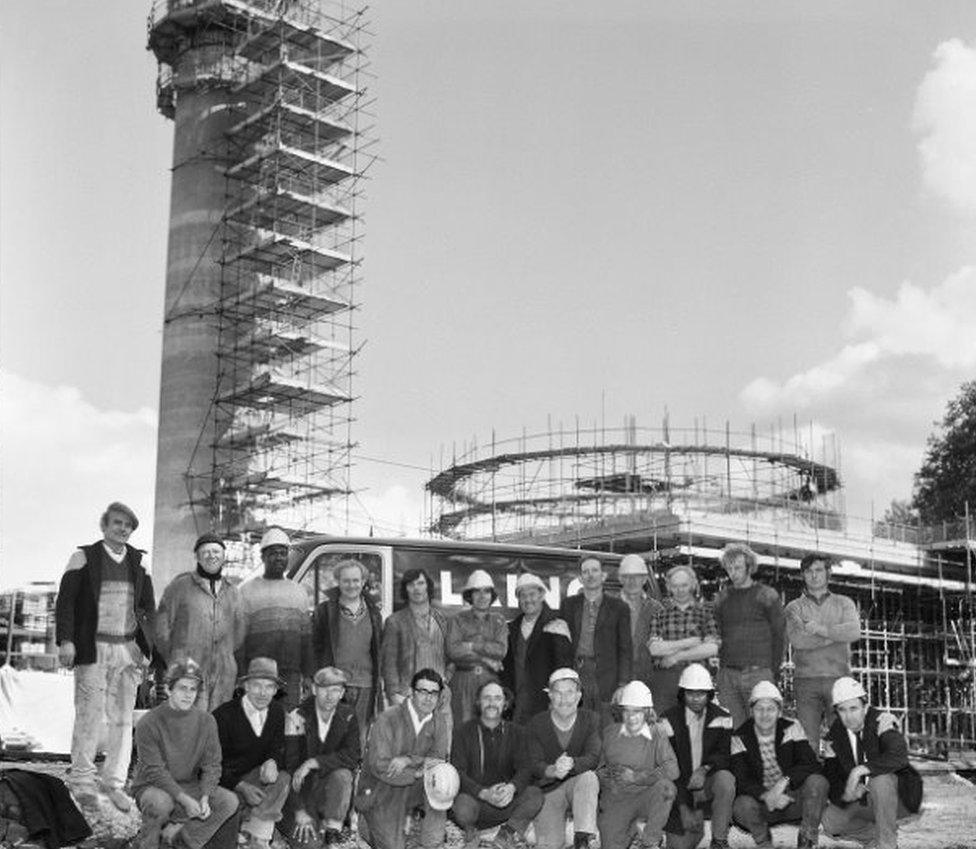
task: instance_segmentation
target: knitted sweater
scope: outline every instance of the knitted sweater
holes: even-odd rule
[[[310,638],[311,633],[310,596],[302,586],[287,579],[273,580],[261,577],[240,585],[240,592],[246,624],[240,669],[245,669],[254,657],[267,657],[276,660],[282,676],[303,672],[311,675]]]
[[[640,792],[644,787],[652,785],[663,779],[674,781],[679,777],[678,761],[666,735],[660,727],[647,726],[651,739],[643,735],[631,736],[623,732],[623,725],[616,724],[607,727],[604,731],[598,775],[602,792],[616,795]],[[633,783],[619,781],[615,776],[614,767],[630,767],[635,773],[635,779]]]
[[[187,792],[196,797],[210,794],[217,787],[221,774],[221,752],[216,721],[211,714],[194,708],[186,711],[178,710],[165,703],[153,709],[142,718],[135,730],[137,761],[131,790],[136,796],[139,790],[151,786],[165,791],[175,798],[181,792]]]
[[[713,607],[715,620],[721,637],[720,658],[721,665],[732,668],[745,668],[751,666],[768,667],[776,674],[781,664],[784,644],[785,623],[783,607],[779,595],[773,588],[761,583],[754,583],[741,590],[731,586],[722,590],[716,598]]]
[[[221,786],[233,790],[245,775],[269,759],[275,761],[278,767],[283,769],[285,765],[285,716],[284,709],[279,701],[273,701],[269,704],[261,736],[256,735],[244,710],[241,697],[224,703],[213,712],[217,724],[222,756]]]
[[[850,674],[850,643],[860,638],[860,615],[854,601],[846,596],[829,592],[819,600],[805,593],[788,604],[785,609],[787,634],[793,649],[793,660],[795,664],[794,678],[821,677],[837,678]],[[828,635],[824,636],[808,633],[803,625],[808,622],[815,622],[827,627]]]

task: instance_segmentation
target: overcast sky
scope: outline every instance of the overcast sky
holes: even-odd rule
[[[674,425],[691,425],[696,416],[744,430],[798,418],[838,437],[849,512],[879,515],[892,497],[907,497],[933,422],[976,363],[976,7],[970,2],[469,2],[384,2],[370,6],[378,162],[362,207],[366,221],[362,332],[368,343],[357,367],[359,456],[427,468],[457,441],[541,431],[548,421],[619,424],[627,413],[656,425],[667,407]],[[0,8],[0,587],[59,576],[72,548],[98,536],[98,513],[113,497],[128,501],[145,520],[132,541],[150,547],[172,125],[154,109],[155,61],[145,48],[148,0],[5,0]],[[362,459],[354,472],[361,501],[380,531],[415,533],[421,521],[423,472]]]

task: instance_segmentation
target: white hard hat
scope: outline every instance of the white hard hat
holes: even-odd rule
[[[650,690],[643,682],[635,680],[630,682],[622,688],[617,700],[617,704],[622,707],[635,708],[653,708],[653,698]]]
[[[276,527],[270,527],[264,534],[261,539],[260,548],[262,551],[269,547],[277,545],[282,545],[286,547],[290,547],[290,540],[286,532],[280,528]]]
[[[709,691],[714,691],[714,686],[711,675],[703,665],[696,663],[690,663],[683,671],[679,679],[678,687],[686,690]]]
[[[436,764],[424,771],[424,786],[428,802],[434,810],[443,811],[448,810],[451,806],[460,789],[460,779],[457,769],[449,763],[444,762]]]
[[[753,688],[750,694],[749,701],[750,707],[758,701],[762,699],[771,699],[775,701],[782,707],[783,701],[783,697],[779,689],[770,681],[759,681]]]
[[[618,577],[622,577],[632,575],[639,575],[645,577],[648,575],[648,570],[644,560],[639,554],[628,554],[621,559],[617,573]]]
[[[580,675],[573,669],[568,667],[564,667],[555,670],[550,676],[548,680],[548,687],[552,688],[555,683],[562,680],[572,680],[579,684],[580,682]]]
[[[495,590],[494,583],[490,575],[486,571],[478,569],[474,571],[469,577],[462,591],[463,592],[472,591],[476,589],[488,589]]]
[[[851,677],[841,677],[834,682],[832,689],[832,704],[835,706],[843,702],[853,699],[867,699],[867,694],[864,688],[859,681]]]
[[[520,591],[527,588],[536,588],[545,593],[547,588],[543,581],[536,575],[529,573],[523,573],[517,578],[515,591],[517,596]]]

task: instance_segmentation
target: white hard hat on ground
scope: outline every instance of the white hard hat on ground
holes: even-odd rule
[[[617,700],[617,704],[622,707],[633,708],[653,708],[653,698],[650,690],[643,682],[634,680],[630,682],[622,688]]]
[[[517,578],[515,591],[517,597],[521,590],[528,588],[537,588],[543,592],[547,592],[547,588],[543,581],[536,575],[529,573],[523,573]]]
[[[286,532],[280,528],[276,527],[272,527],[267,530],[262,537],[260,547],[262,551],[269,547],[277,545],[282,545],[286,547],[290,547],[290,540]]]
[[[647,565],[641,556],[637,554],[628,554],[622,558],[617,573],[618,578],[633,575],[638,575],[643,577],[647,577],[648,573]]]
[[[862,684],[852,677],[841,677],[834,682],[832,689],[832,704],[835,706],[843,702],[854,699],[867,699],[867,694]]]
[[[462,591],[463,592],[472,591],[476,589],[489,589],[494,590],[494,583],[490,575],[485,571],[479,569],[474,571],[469,577]]]
[[[696,663],[690,663],[683,671],[679,679],[678,687],[687,690],[710,691],[714,691],[714,685],[711,675],[703,665]]]
[[[758,701],[762,699],[770,699],[775,701],[782,707],[783,701],[783,697],[776,685],[769,681],[759,681],[753,688],[750,694],[749,703],[750,707]]]
[[[424,774],[424,786],[428,802],[434,810],[443,811],[448,810],[451,806],[460,789],[460,780],[459,775],[455,767],[448,763],[438,763],[427,769]]]

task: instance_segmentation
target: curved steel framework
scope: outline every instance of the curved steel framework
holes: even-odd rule
[[[813,517],[820,526],[838,513],[840,480],[836,466],[814,458],[808,448],[784,439],[781,431],[743,433],[699,426],[689,429],[671,428],[667,421],[659,428],[638,427],[632,418],[622,428],[560,429],[470,447],[426,483],[426,489],[433,498],[431,531],[458,538],[500,538],[542,534],[595,521],[672,509],[678,505],[717,512],[772,512],[784,510]],[[838,453],[832,439],[822,441],[822,455]]]

